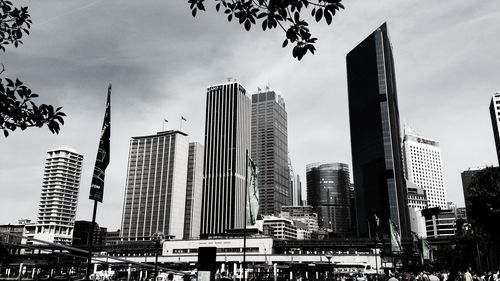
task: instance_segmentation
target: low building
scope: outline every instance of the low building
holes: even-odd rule
[[[420,210],[425,209],[428,207],[428,202],[426,193],[425,189],[422,188],[418,186],[410,181],[407,181],[407,189],[408,207]]]
[[[299,221],[307,225],[309,231],[313,232],[317,232],[319,230],[318,221],[318,215],[314,212],[314,208],[311,206],[281,206],[281,217],[289,219],[295,221]]]
[[[436,207],[422,210],[422,214],[425,218],[426,232],[428,238],[433,238],[454,236],[456,232],[456,219],[455,215],[452,210],[442,209]]]
[[[104,244],[106,245],[110,245],[117,244],[121,241],[120,236],[120,231],[119,229],[116,231],[108,231],[106,234],[105,240]]]
[[[9,245],[10,246],[20,245],[23,239],[19,236],[22,236],[24,231],[24,225],[22,224],[8,224],[6,225],[0,225],[0,243],[4,243]],[[20,252],[20,248],[18,247],[9,247],[9,254],[19,254]]]
[[[284,240],[297,240],[297,228],[292,220],[284,218],[269,216],[265,216],[262,223],[263,229],[263,233],[272,237],[275,239]]]

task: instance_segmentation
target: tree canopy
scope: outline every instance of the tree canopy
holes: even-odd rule
[[[276,28],[282,29],[285,34],[285,39],[282,44],[283,49],[290,43],[295,45],[292,50],[292,56],[300,61],[307,52],[314,54],[317,38],[313,37],[310,31],[308,22],[304,19],[306,13],[310,11],[312,17],[318,22],[323,21],[330,25],[337,11],[344,8],[340,0],[214,0],[216,11],[226,14],[229,22],[233,19],[238,20],[239,24],[243,24],[245,30],[249,31],[252,25],[256,25],[258,20],[261,22],[261,26],[264,31]],[[205,11],[205,0],[188,0],[193,18],[197,15],[198,10]]]
[[[5,137],[8,137],[10,132],[14,131],[19,128],[23,130],[29,127],[43,127],[45,124],[52,133],[59,133],[60,129],[60,125],[64,124],[64,119],[65,113],[61,112],[61,107],[55,108],[51,105],[43,104],[37,105],[33,100],[39,96],[18,79],[0,78],[0,128],[3,132]],[[16,7],[9,1],[0,0],[0,50],[5,52],[6,46],[13,45],[17,48],[19,45],[23,44],[22,40],[25,35],[29,35],[29,29],[32,23],[27,7]],[[0,72],[0,75],[5,72],[5,66],[1,64],[2,68]]]

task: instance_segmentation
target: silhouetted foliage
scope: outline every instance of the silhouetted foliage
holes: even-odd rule
[[[285,32],[286,38],[281,45],[284,49],[289,43],[295,44],[292,51],[293,57],[299,60],[308,52],[315,53],[314,43],[318,40],[312,36],[308,23],[303,16],[306,11],[310,10],[311,16],[318,22],[324,20],[329,26],[337,11],[344,8],[340,0],[212,0],[216,2],[215,9],[227,15],[228,21],[232,21],[233,18],[238,20],[239,24],[243,24],[245,29],[249,31],[252,25],[257,24],[257,21],[262,21],[261,25],[263,30],[277,28],[278,26]],[[205,11],[204,0],[188,0],[193,17],[195,17],[198,10]]]
[[[3,132],[5,137],[9,136],[9,132],[14,131],[18,128],[24,130],[29,127],[43,127],[45,124],[52,133],[58,133],[60,130],[60,125],[64,124],[63,116],[67,116],[61,111],[61,107],[56,109],[51,105],[42,104],[37,106],[32,100],[39,96],[33,92],[18,79],[0,78],[0,128]],[[17,8],[9,1],[0,0],[0,50],[5,52],[5,46],[12,45],[17,48],[22,42],[23,35],[29,35],[29,29],[32,23],[27,7],[23,7]],[[6,71],[2,63],[1,75]]]
[[[490,266],[494,264],[498,265],[500,254],[499,250],[500,242],[500,167],[488,167],[477,172],[473,177],[471,182],[467,188],[470,202],[470,211],[467,216],[472,225],[474,236],[481,254],[481,259],[484,259]]]
[[[477,172],[472,179],[471,183],[468,187],[468,191],[470,203],[470,214],[468,214],[468,218],[474,223],[489,233],[496,234],[497,238],[500,238],[500,222],[495,220],[500,219],[500,167],[488,167]]]

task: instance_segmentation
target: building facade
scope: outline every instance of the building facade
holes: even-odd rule
[[[394,222],[403,237],[409,237],[410,233],[409,217],[407,205],[406,189],[402,164],[400,126],[394,62],[386,24],[385,23],[347,54],[347,71],[349,106],[353,176],[355,187],[358,236],[366,237],[378,226],[374,215],[380,219],[380,231],[387,240],[390,233],[390,219]]]
[[[494,137],[496,150],[497,154],[497,158],[500,165],[500,132],[499,134],[500,128],[500,93],[495,93],[492,98],[490,104],[489,110],[492,124],[492,128]]]
[[[428,208],[428,202],[426,194],[426,191],[422,188],[416,185],[411,182],[407,181],[407,191],[408,203],[408,207],[420,210]]]
[[[444,180],[443,169],[440,146],[438,141],[433,140],[416,134],[409,128],[405,128],[405,134],[403,144],[405,173],[408,180],[423,188],[426,192],[429,207],[439,207],[443,209],[447,209],[447,200]]]
[[[166,235],[179,239],[183,239],[186,189],[189,143],[188,137],[185,133],[178,131],[164,131],[153,135],[134,137],[130,140],[127,174],[121,225],[121,236],[124,241],[137,240],[150,240],[154,232],[162,232]]]
[[[422,210],[422,214],[425,218],[425,223],[426,227],[427,237],[433,237],[433,238],[454,236],[456,232],[456,217],[452,210],[443,210],[438,207]]]
[[[293,221],[289,219],[278,217],[271,216],[267,216],[263,218],[263,233],[272,237],[279,240],[297,240],[297,228]],[[303,235],[302,231],[301,233],[302,237]]]
[[[259,172],[257,176],[257,183],[259,191],[259,214],[264,215],[278,215],[283,205],[290,205],[292,200],[292,190],[290,187],[290,178],[288,150],[287,114],[283,97],[279,94],[272,90],[268,89],[252,95],[251,147],[251,156],[257,165]]]
[[[71,148],[62,148],[47,151],[42,187],[38,212],[38,223],[33,226],[33,238],[39,239],[44,241],[65,244],[71,244],[77,208],[83,156]]]
[[[301,222],[307,226],[308,230],[312,232],[316,232],[319,230],[318,221],[318,215],[314,212],[314,208],[310,206],[282,206],[281,211],[281,217]]]
[[[351,227],[350,214],[350,202],[349,198],[350,186],[350,177],[348,165],[341,163],[315,163],[307,165],[306,170],[307,192],[308,202],[314,209],[318,216],[318,222],[319,228],[342,235],[347,235]]]
[[[190,239],[200,237],[201,215],[201,208],[203,185],[203,153],[204,148],[202,144],[195,142],[191,142],[189,145],[188,168],[187,175],[186,198],[185,207],[184,234],[184,239]]]
[[[250,152],[251,101],[242,85],[234,80],[207,88],[206,110],[204,168],[202,211],[201,236],[221,234],[228,229],[244,229],[245,213],[245,187],[246,159]]]

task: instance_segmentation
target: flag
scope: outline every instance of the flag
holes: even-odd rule
[[[259,208],[259,193],[257,185],[257,167],[253,161],[249,157],[248,159],[247,167],[248,171],[247,192],[248,195],[246,199],[247,201],[247,208],[246,212],[247,220],[246,218],[247,224],[255,225],[255,224]]]
[[[181,116],[181,120],[187,121],[187,119],[185,117]]]
[[[391,245],[391,249],[392,253],[402,253],[402,249],[401,240],[400,234],[398,228],[393,221],[389,218],[390,228]]]
[[[110,145],[110,105],[111,87],[110,83],[108,90],[106,108],[103,124],[101,132],[99,146],[94,169],[91,185],[89,199],[98,201],[102,203],[103,195],[104,184],[105,174],[105,170],[109,163]]]

